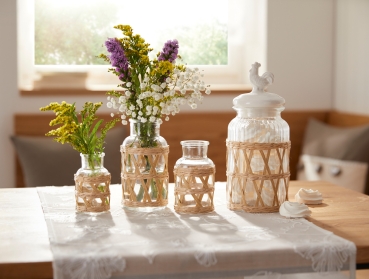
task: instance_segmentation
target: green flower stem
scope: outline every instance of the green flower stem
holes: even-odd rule
[[[136,197],[137,201],[142,201],[144,192],[143,186],[141,185],[140,184],[140,188],[139,192]]]
[[[141,123],[143,122],[139,122],[135,124],[135,129],[139,143],[140,147],[143,148],[152,147],[156,147],[158,144],[155,138],[156,137],[155,130],[155,124],[150,122]]]
[[[151,193],[150,197],[153,199],[157,199],[157,195],[158,193],[156,184],[153,178],[151,181],[151,186],[150,184],[151,189]]]

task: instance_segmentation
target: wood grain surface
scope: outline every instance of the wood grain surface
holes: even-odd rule
[[[327,123],[334,126],[345,127],[352,127],[356,126],[365,125],[369,123],[369,116],[367,115],[363,115],[348,113],[341,112],[335,111],[331,111],[328,116]]]
[[[357,264],[369,263],[369,196],[361,193],[326,182],[318,181],[291,181],[290,185],[291,189],[289,193],[289,199],[294,202],[294,194],[298,191],[297,187],[312,189],[317,189],[323,194],[323,204],[319,205],[309,205],[313,215],[307,219],[316,225],[346,239],[353,241],[357,247]]]

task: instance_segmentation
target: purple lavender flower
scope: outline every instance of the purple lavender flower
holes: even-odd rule
[[[165,44],[162,51],[159,56],[158,59],[160,61],[168,61],[172,62],[177,58],[179,45],[177,40],[170,41],[172,40],[168,40]]]
[[[116,67],[116,70],[119,74],[119,78],[122,80],[126,77],[128,76],[128,68],[129,64],[124,52],[124,50],[118,40],[114,38],[109,38],[105,43],[105,45],[107,49],[111,54],[109,57],[111,63],[113,67]]]

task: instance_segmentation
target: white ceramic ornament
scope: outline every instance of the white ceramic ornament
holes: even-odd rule
[[[250,80],[253,85],[253,90],[249,93],[240,95],[233,100],[233,109],[258,108],[284,108],[285,99],[278,95],[274,93],[266,92],[268,85],[272,84],[274,80],[274,75],[270,72],[266,72],[262,75],[260,77],[258,71],[261,64],[256,61],[252,66],[250,70]]]
[[[310,205],[317,204],[321,204],[323,200],[322,198],[322,194],[317,190],[315,190],[302,188],[296,193],[295,198],[296,202],[307,204],[312,204]]]
[[[289,218],[300,218],[307,217],[311,215],[311,212],[308,207],[304,204],[303,204],[297,202],[293,202],[285,201],[281,206],[279,210],[279,213],[283,216]]]

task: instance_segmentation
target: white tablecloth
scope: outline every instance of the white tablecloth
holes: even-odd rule
[[[173,208],[173,184],[170,185],[169,204],[166,209],[150,213],[140,213],[123,209],[121,205],[121,185],[111,185],[111,211],[103,213],[75,213],[74,187],[39,187],[38,191],[47,224],[53,257],[54,279],[63,279],[144,278],[308,278],[350,278],[355,278],[356,247],[353,243],[320,228],[304,219],[286,219],[277,213],[267,214],[254,214],[242,212],[234,212],[227,209],[225,199],[225,183],[216,183],[214,202],[216,210],[212,213],[195,215],[191,214],[176,214]],[[351,270],[345,275],[339,271]]]

